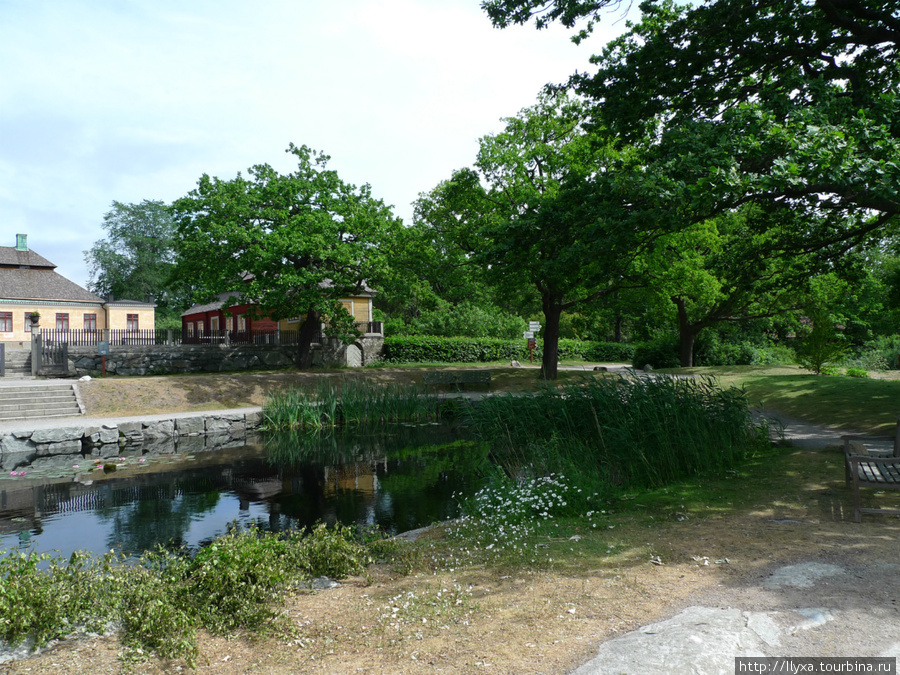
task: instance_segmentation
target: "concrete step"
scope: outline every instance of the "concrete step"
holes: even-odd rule
[[[82,414],[73,386],[63,385],[48,385],[20,386],[12,385],[0,386],[0,420],[77,416]]]

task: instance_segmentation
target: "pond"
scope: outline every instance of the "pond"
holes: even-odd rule
[[[458,516],[458,494],[473,494],[487,468],[487,450],[483,445],[463,438],[459,432],[444,426],[398,427],[381,433],[330,435],[267,435],[240,447],[181,453],[172,448],[132,449],[112,458],[68,456],[34,467],[18,467],[16,474],[0,477],[0,549],[18,548],[67,556],[77,549],[102,554],[112,549],[133,557],[159,545],[195,548],[226,532],[232,523],[276,531],[311,526],[318,522],[369,525],[394,534]]]

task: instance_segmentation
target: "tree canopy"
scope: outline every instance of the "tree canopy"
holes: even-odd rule
[[[638,184],[619,179],[619,170],[631,160],[601,142],[600,137],[587,135],[582,127],[584,116],[581,102],[566,94],[544,92],[535,105],[506,120],[505,130],[482,138],[474,169],[462,169],[417,202],[417,213],[434,227],[452,233],[457,244],[510,292],[539,293],[544,317],[542,375],[549,380],[557,378],[560,319],[563,312],[610,295],[633,282],[626,272],[645,245],[661,232],[659,218],[647,218],[648,210],[630,207],[639,197],[632,189]]]
[[[384,237],[397,223],[389,207],[372,197],[369,184],[358,188],[342,181],[335,171],[327,169],[328,156],[303,146],[290,145],[287,151],[299,161],[297,171],[282,175],[266,164],[250,167],[247,175],[224,180],[203,174],[196,189],[173,204],[177,227],[178,277],[190,281],[197,290],[194,299],[204,301],[223,291],[235,293],[230,305],[251,304],[257,313],[276,320],[302,316],[298,358],[300,367],[311,366],[311,340],[323,320],[328,322],[332,334],[350,339],[354,335],[353,320],[338,300],[362,291],[368,281],[379,274],[384,265]]]
[[[183,287],[168,283],[174,267],[174,244],[175,224],[167,205],[160,201],[145,200],[138,204],[125,204],[114,200],[111,210],[105,214],[102,226],[107,232],[106,238],[98,241],[84,254],[90,273],[89,290],[101,296],[157,303],[157,325],[174,320],[185,307],[187,292]]]

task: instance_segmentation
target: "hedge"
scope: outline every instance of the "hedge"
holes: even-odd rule
[[[468,363],[515,360],[523,361],[529,358],[529,351],[524,340],[509,340],[494,338],[477,338],[422,336],[387,336],[384,343],[384,357],[386,361],[397,363],[434,362]],[[592,361],[630,362],[633,352],[633,346],[628,344],[584,341],[561,339],[559,343],[559,358]],[[539,359],[542,355],[540,339],[533,355]]]

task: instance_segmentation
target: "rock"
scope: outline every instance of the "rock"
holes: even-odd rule
[[[645,364],[644,368],[642,369],[646,372],[651,372],[654,370],[651,364]]]
[[[91,381],[91,376],[87,375],[84,376],[79,378],[78,377],[78,381],[85,382]]]
[[[32,442],[37,445],[50,444],[72,441],[77,440],[80,445],[84,432],[84,427],[60,427],[56,428],[45,428],[35,430],[31,435]]]
[[[205,421],[203,417],[184,417],[175,419],[175,427],[179,436],[195,436],[202,435],[205,430]]]
[[[510,362],[510,366],[516,368],[518,368],[522,367],[519,361],[515,360],[513,360]]]
[[[592,371],[599,372],[608,372],[608,368],[603,366],[595,366]]]

